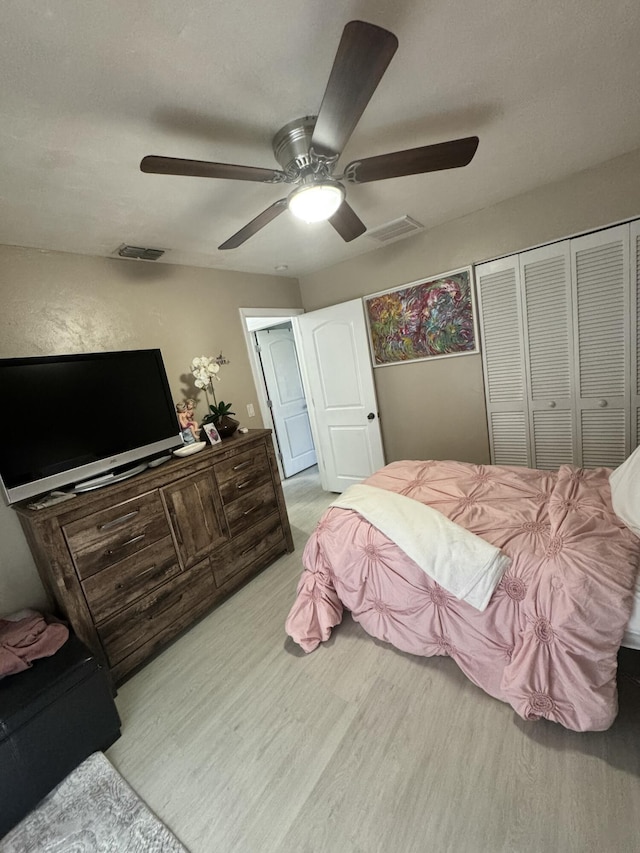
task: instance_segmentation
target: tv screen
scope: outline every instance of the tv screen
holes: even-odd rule
[[[3,402],[3,413],[0,422],[0,477],[5,499],[10,503],[71,485],[166,451],[181,444],[180,432],[160,349],[8,359],[0,359],[0,398]]]

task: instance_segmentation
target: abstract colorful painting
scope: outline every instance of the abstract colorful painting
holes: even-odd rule
[[[364,297],[365,308],[369,330],[373,365],[377,366],[456,355],[478,353],[472,274],[470,267],[430,279],[411,283],[395,289]]]

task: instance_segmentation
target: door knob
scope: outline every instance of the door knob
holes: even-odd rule
[[[367,419],[371,421],[372,420],[375,418],[375,414],[372,412],[371,412],[367,415]]]
[[[606,399],[601,399],[598,404],[600,408],[604,408],[607,407],[608,403]]]

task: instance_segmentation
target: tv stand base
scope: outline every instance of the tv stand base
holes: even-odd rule
[[[74,485],[72,492],[77,493],[86,492],[119,482],[142,472],[148,468],[148,463],[144,462],[131,467],[117,472],[113,472],[90,479]]]

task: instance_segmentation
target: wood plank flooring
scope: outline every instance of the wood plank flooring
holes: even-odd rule
[[[284,486],[296,547],[215,610],[120,688],[117,703],[123,722],[123,737],[106,753],[113,764],[192,853],[532,853],[630,853],[640,850],[640,688],[630,680],[620,679],[620,715],[609,732],[577,734],[547,722],[525,723],[508,706],[486,695],[465,678],[450,658],[414,658],[371,639],[348,616],[326,644],[307,656],[285,637],[284,623],[295,594],[305,541],[332,496],[321,491],[315,467],[285,482]]]

